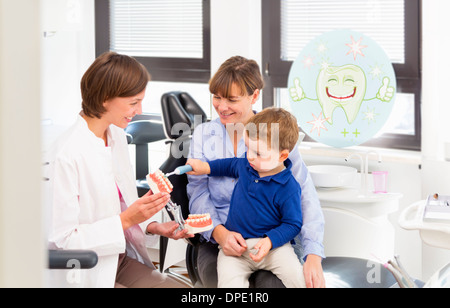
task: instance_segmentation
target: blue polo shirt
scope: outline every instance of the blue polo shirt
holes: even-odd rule
[[[288,158],[285,162],[285,169],[281,172],[271,176],[260,178],[258,172],[253,169],[246,158],[229,158],[210,161],[211,176],[226,176],[238,179],[232,195],[229,213],[225,226],[228,230],[240,233],[245,239],[269,237],[274,249],[292,241],[300,232],[302,225],[301,198],[301,189],[299,184],[292,174],[291,170],[292,164]]]

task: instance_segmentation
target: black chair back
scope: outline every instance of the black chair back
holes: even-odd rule
[[[168,173],[174,171],[177,167],[185,165],[188,158],[191,136],[196,126],[207,121],[207,117],[205,113],[195,100],[186,92],[175,91],[166,93],[161,98],[162,115],[164,126],[165,135],[169,138],[170,146],[170,152],[169,156],[159,169],[164,173]],[[170,199],[181,207],[184,219],[189,216],[189,201],[186,190],[188,182],[187,175],[174,175],[169,178],[174,187],[172,194]],[[164,262],[168,239],[161,237],[160,248],[160,256],[161,270],[164,266]]]
[[[136,175],[138,195],[141,197],[149,191],[149,187],[146,180],[146,177],[149,172],[149,159],[148,144],[154,142],[166,139],[166,137],[163,126],[163,122],[157,117],[150,115],[137,115],[125,130],[127,135],[128,143],[136,145]]]

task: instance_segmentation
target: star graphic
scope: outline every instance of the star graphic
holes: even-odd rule
[[[310,132],[311,133],[315,130],[317,129],[318,133],[319,138],[320,137],[321,129],[325,129],[325,131],[329,131],[328,130],[324,125],[324,122],[326,122],[330,119],[329,118],[323,119],[323,115],[321,112],[318,118],[313,113],[312,115],[314,119],[314,120],[306,123],[313,125],[313,127]]]
[[[325,53],[328,49],[326,44],[322,42],[317,46],[317,51],[320,53]]]
[[[304,67],[310,69],[313,65],[314,67],[314,57],[310,56],[305,56],[303,61]]]
[[[330,59],[328,58],[325,59],[324,58],[321,64],[321,69],[326,70],[324,69],[328,69],[331,65],[332,67],[332,63],[328,60]]]
[[[375,66],[370,66],[371,69],[370,74],[372,77],[372,79],[381,79],[381,75],[383,75],[383,65],[376,64]]]
[[[346,54],[348,55],[352,53],[353,53],[354,60],[356,60],[358,54],[364,57],[365,56],[362,51],[362,49],[369,47],[365,45],[361,45],[363,38],[360,38],[359,41],[355,41],[352,35],[351,37],[352,43],[350,44],[346,44],[346,46],[350,47],[350,51]]]
[[[375,108],[371,109],[367,108],[367,112],[364,112],[365,116],[364,120],[368,120],[369,125],[373,120],[375,123],[376,119],[375,118],[380,114],[375,113]]]

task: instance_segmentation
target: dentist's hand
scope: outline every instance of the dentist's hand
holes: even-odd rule
[[[170,198],[170,195],[166,193],[153,194],[151,190],[148,193],[129,206],[128,209],[121,213],[120,217],[124,231],[135,225],[144,222],[152,217],[165,207]]]
[[[173,221],[170,221],[166,223],[160,223],[156,222],[150,223],[147,227],[147,232],[153,234],[159,235],[172,239],[176,240],[188,238],[192,238],[195,236],[191,234],[187,234],[188,230],[186,229],[179,231],[177,231],[179,224]]]

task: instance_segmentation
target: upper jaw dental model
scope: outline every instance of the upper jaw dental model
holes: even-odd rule
[[[168,213],[172,220],[179,224],[178,230],[182,230],[187,229],[189,234],[194,234],[204,232],[212,229],[213,225],[210,214],[200,214],[189,215],[188,219],[184,220],[180,206],[170,200],[166,206],[166,209]],[[170,194],[173,190],[173,185],[160,169],[155,172],[147,175],[147,181],[150,188],[154,194],[161,192],[165,192]]]
[[[165,192],[169,194],[173,191],[173,185],[160,169],[158,170],[152,174],[148,174],[147,177],[147,181],[150,188],[154,194],[156,194],[160,192]]]

